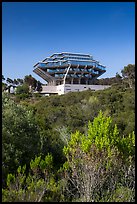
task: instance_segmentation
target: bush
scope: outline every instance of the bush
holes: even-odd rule
[[[28,110],[24,107],[15,103],[14,101],[10,99],[7,95],[3,94],[2,103],[2,143],[3,141],[2,150],[2,164],[4,180],[7,173],[14,172],[16,169],[18,165],[29,164],[31,158],[32,159],[40,150],[40,139],[39,130],[34,117],[32,111]]]
[[[134,181],[135,177],[134,172],[134,166],[135,144],[135,137],[134,133],[133,133],[126,137],[120,138],[119,136],[119,132],[116,125],[113,128],[111,118],[103,116],[101,111],[98,116],[99,117],[94,118],[93,123],[89,122],[87,135],[82,134],[78,131],[72,134],[67,146],[64,147],[64,154],[66,155],[67,161],[63,167],[66,178],[71,185],[71,189],[68,184],[65,191],[69,192],[68,196],[72,196],[72,200],[78,200],[84,202],[97,202],[101,200],[105,201],[109,201],[109,195],[113,194],[114,191],[116,191],[118,185],[121,184],[122,188],[128,188],[133,196],[126,198],[123,194],[121,201],[125,200],[134,200],[134,187],[135,189]],[[128,177],[130,177],[130,181],[129,183]]]
[[[16,94],[28,94],[29,92],[29,86],[27,84],[23,84],[23,85],[17,87],[16,90]]]

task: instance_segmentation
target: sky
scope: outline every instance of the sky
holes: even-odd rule
[[[23,78],[27,75],[31,75],[38,80],[45,83],[40,77],[33,72],[33,65],[51,55],[54,53],[67,52],[88,54],[92,55],[94,59],[99,61],[102,64],[106,66],[106,73],[101,76],[100,78],[114,77],[118,71],[120,75],[122,69],[129,64],[135,64],[135,2],[3,2],[2,5],[2,73],[6,79],[8,77],[12,79]]]

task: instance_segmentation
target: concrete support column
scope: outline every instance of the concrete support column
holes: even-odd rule
[[[81,84],[81,78],[79,78],[78,81],[79,84]]]
[[[71,84],[73,84],[73,82],[74,78],[71,79]]]
[[[49,86],[55,86],[56,85],[56,81],[50,81],[49,84]]]

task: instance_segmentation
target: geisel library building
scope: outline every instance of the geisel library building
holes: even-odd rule
[[[92,56],[88,54],[78,54],[62,52],[63,53],[56,53],[46,58],[42,61],[34,65],[34,69],[33,71],[47,82],[47,84],[43,86],[42,85],[42,89],[41,93],[46,94],[60,94],[58,95],[64,94],[70,92],[82,91],[90,89],[91,90],[102,90],[111,86],[97,85],[93,85],[93,81],[104,73],[106,72],[106,70],[105,66],[101,65],[98,61],[94,60]]]

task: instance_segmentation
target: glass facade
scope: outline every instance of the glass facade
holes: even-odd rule
[[[81,81],[85,83],[92,84],[92,79],[96,78],[103,74],[106,70],[106,67],[100,64],[98,60],[97,62],[91,55],[87,54],[64,53],[63,53],[56,53],[46,58],[41,62],[39,62],[35,65],[34,66],[34,72],[36,73],[48,82],[49,82],[49,80],[51,84],[51,76],[55,83],[60,80],[60,84],[62,81],[62,79],[67,78],[72,78],[71,83],[73,83],[73,79],[77,78],[82,79]],[[74,79],[74,83],[76,83],[75,81]],[[45,73],[45,77],[44,75]]]

